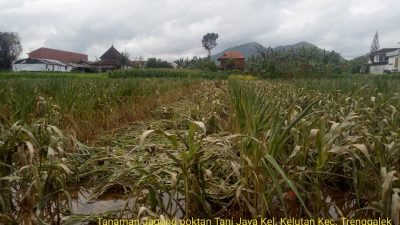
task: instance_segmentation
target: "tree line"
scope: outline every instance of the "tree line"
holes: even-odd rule
[[[319,49],[316,47],[306,47],[302,46],[298,48],[294,48],[278,50],[271,48],[257,47],[258,54],[256,56],[252,56],[246,60],[246,71],[252,74],[262,77],[291,77],[318,74],[329,74],[342,72],[341,55],[334,51],[328,51]]]
[[[367,57],[360,57],[350,61],[343,60],[338,52],[321,50],[316,47],[302,47],[298,48],[282,49],[277,50],[272,48],[257,47],[257,55],[247,58],[245,71],[253,75],[264,77],[291,77],[316,74],[327,74],[340,73],[343,71],[355,73],[359,73],[361,68],[365,67]],[[204,58],[195,56],[191,58],[183,58],[173,61],[178,68],[197,69],[201,70],[214,71],[218,70],[216,63],[211,58],[211,50],[217,46],[218,33],[207,33],[201,40],[202,45],[208,54]],[[12,62],[16,60],[22,51],[22,45],[18,33],[14,32],[0,32],[0,70],[10,70]],[[153,58],[148,58],[144,65],[147,68],[171,68],[175,67],[171,63],[161,59]],[[127,52],[121,60],[121,65],[128,64],[129,60],[129,56]],[[374,40],[377,44],[379,50],[379,42],[375,41],[376,36]]]

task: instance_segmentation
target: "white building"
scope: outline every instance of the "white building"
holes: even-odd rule
[[[399,66],[400,54],[400,48],[383,48],[370,55],[368,63],[369,67],[369,73],[376,74],[380,74],[392,72],[399,72],[400,70]]]
[[[12,70],[15,71],[49,71],[66,72],[70,72],[72,68],[70,65],[62,63],[62,62],[56,60],[44,59],[39,59],[27,58],[25,59],[21,59],[14,62],[13,62],[12,66]]]
[[[393,72],[400,72],[400,49],[397,49],[397,50],[390,52],[389,51],[386,55],[388,58],[388,62],[387,69]]]

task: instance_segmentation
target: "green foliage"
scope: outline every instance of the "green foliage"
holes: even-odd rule
[[[331,52],[323,51],[315,47],[308,48],[301,46],[302,47],[287,49],[277,50],[269,48],[258,47],[258,56],[253,56],[246,61],[246,70],[251,73],[265,78],[288,77],[296,77],[317,74],[327,75],[334,73],[341,73],[341,55],[333,51]]]
[[[145,67],[148,68],[173,68],[173,66],[168,62],[160,59],[152,58],[148,58],[148,59],[145,64]]]
[[[380,48],[379,39],[378,32],[377,30],[374,36],[373,41],[371,45],[370,52],[370,54],[372,54],[379,50]]]
[[[14,221],[18,221],[18,224],[44,224],[50,222],[54,224],[60,224],[62,214],[71,209],[71,197],[68,191],[67,182],[72,180],[71,178],[73,174],[68,162],[68,153],[70,150],[66,138],[60,130],[56,127],[40,122],[27,127],[16,123],[9,127],[0,125],[0,215],[8,215],[8,220]]]
[[[112,71],[108,72],[108,77],[111,78],[132,78],[136,77],[149,78],[181,78],[200,77],[203,75],[198,71],[187,70],[165,69],[131,69],[133,70],[123,71]]]
[[[202,40],[202,44],[205,49],[206,49],[208,53],[208,58],[211,54],[211,50],[215,47],[217,46],[216,40],[218,39],[218,34],[216,33],[207,33],[207,34],[203,36]]]
[[[226,78],[226,73],[220,73],[209,71],[210,72],[205,71],[185,69],[131,69],[133,70],[119,71],[112,71],[108,72],[108,78],[135,78],[133,77],[141,78],[197,78],[218,79],[222,79]]]
[[[119,64],[123,70],[127,68],[127,67],[131,65],[131,62],[129,58],[129,53],[125,52],[122,52],[121,55],[119,62]]]
[[[260,78],[251,75],[237,74],[232,74],[234,75],[230,75],[228,79],[232,79],[236,80],[234,79],[241,80],[256,80]]]
[[[348,61],[346,67],[347,65],[347,72],[354,74],[359,73],[366,73],[367,71],[367,65],[366,65],[368,62],[368,57],[366,54],[365,56],[361,56]]]
[[[305,204],[296,188],[284,173],[281,167],[277,164],[275,160],[285,149],[285,145],[290,131],[308,112],[317,102],[308,105],[305,109],[289,122],[287,121],[290,117],[291,111],[295,106],[291,106],[284,116],[280,112],[280,103],[268,101],[265,92],[262,88],[254,88],[247,83],[241,84],[236,81],[230,81],[230,94],[232,98],[235,126],[234,126],[238,133],[246,136],[241,140],[240,149],[241,164],[243,169],[242,172],[241,184],[242,188],[255,190],[255,194],[244,194],[249,202],[246,206],[250,207],[258,213],[252,214],[252,218],[258,215],[265,216],[264,213],[272,205],[268,205],[272,200],[270,194],[266,195],[262,195],[267,189],[268,178],[270,177],[278,194],[286,214],[284,199],[280,183],[277,179],[276,171],[280,174],[290,187],[296,194],[301,202],[307,213],[311,215],[308,211]],[[267,170],[260,170],[260,166],[264,166]],[[263,140],[266,142],[261,144],[259,140]]]
[[[299,218],[356,218],[387,217],[399,222],[400,196],[400,137],[400,96],[399,75],[378,76],[368,75],[338,75],[324,77],[320,76],[291,79],[248,80],[233,75],[227,82],[203,80],[188,96],[183,96],[169,108],[159,107],[166,114],[133,124],[124,129],[112,130],[93,147],[88,147],[66,136],[53,125],[61,122],[56,119],[66,115],[90,119],[86,111],[109,114],[128,104],[128,110],[136,110],[129,102],[159,92],[160,96],[166,90],[184,86],[200,80],[194,79],[140,79],[112,79],[20,78],[0,79],[0,113],[4,118],[0,119],[0,221],[7,224],[54,223],[73,224],[83,221],[88,222],[100,217],[115,218],[213,218],[241,214],[242,218],[276,217]],[[98,215],[77,215],[75,211],[68,217],[69,197],[65,190],[75,187],[76,183],[91,190],[86,199],[91,202],[99,201],[108,194],[123,193],[124,208]],[[7,118],[13,114],[17,117],[27,117],[29,122],[10,123]],[[22,208],[12,206],[19,204]],[[150,98],[145,98],[147,104]]]
[[[100,128],[105,129],[121,121],[134,120],[136,114],[141,112],[141,108],[136,109],[136,112],[130,109],[133,107],[139,105],[147,99],[146,105],[143,109],[156,106],[157,100],[156,93],[161,94],[165,93],[169,91],[185,87],[196,82],[195,80],[181,79],[158,79],[157,81],[144,78],[138,78],[132,77],[128,79],[109,79],[104,75],[95,75],[91,78],[92,74],[86,75],[82,78],[77,75],[51,74],[38,74],[37,78],[35,74],[21,73],[9,75],[0,75],[0,122],[3,121],[11,123],[17,121],[32,122],[39,118],[46,117],[48,121],[64,130],[72,130],[81,137],[86,136],[91,136],[94,132]],[[122,74],[126,72],[121,71]]]
[[[208,58],[207,59],[201,60],[197,63],[195,68],[205,71],[216,72],[218,71],[218,68],[214,61],[213,61]]]
[[[171,143],[173,149],[179,151],[176,157],[173,152],[167,153],[167,154],[175,163],[179,170],[176,177],[183,180],[183,191],[185,198],[185,217],[189,218],[193,216],[199,215],[204,218],[212,218],[209,205],[206,199],[207,195],[205,191],[205,181],[203,163],[204,152],[202,148],[202,143],[201,136],[206,134],[206,130],[204,125],[202,122],[192,121],[187,135],[183,136],[174,134],[170,134],[160,130],[150,130],[143,133],[140,144],[141,146],[148,135],[154,132],[161,134],[167,138]],[[178,140],[184,144],[185,148],[178,149]],[[173,182],[180,182],[177,180]]]
[[[9,70],[11,67],[12,62],[16,60],[21,53],[22,52],[22,48],[19,37],[17,33],[9,32],[0,32],[0,70]]]
[[[218,68],[214,61],[209,58],[199,58],[195,56],[193,58],[189,60],[188,58],[184,59],[185,58],[180,58],[180,59],[173,61],[177,64],[178,68],[192,69],[196,69],[204,71],[216,72],[218,69]]]

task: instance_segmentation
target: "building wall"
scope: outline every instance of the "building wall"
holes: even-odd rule
[[[48,59],[57,60],[64,63],[75,63],[81,61],[88,61],[88,56],[84,54],[70,52],[52,49],[42,48],[41,48],[29,53],[28,52],[29,58],[44,59]]]
[[[370,66],[370,73],[373,74],[383,74],[385,70],[389,70],[389,66],[387,65],[373,65],[375,66]]]
[[[394,57],[390,57],[389,60],[389,65],[391,66],[391,70],[397,70],[397,72],[400,71],[399,68],[400,70],[400,56],[396,56]]]
[[[46,71],[46,64],[13,64],[13,71],[17,72],[18,71]]]
[[[67,66],[68,67],[56,65],[37,64],[13,64],[12,68],[14,72],[21,71],[30,71],[34,72],[45,71],[66,72],[67,72],[71,71],[71,67]]]
[[[245,59],[234,59],[234,68],[232,69],[244,69],[245,67]],[[230,65],[229,64],[231,59],[225,58],[221,58],[220,61],[221,62],[219,67],[221,68],[219,69],[228,69]]]
[[[388,66],[387,64],[387,69],[392,71],[396,70],[399,71],[400,57],[400,56],[397,56],[393,57],[389,57]]]

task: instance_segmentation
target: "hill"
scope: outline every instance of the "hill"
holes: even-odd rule
[[[263,48],[265,47],[256,42],[250,42],[248,43],[247,43],[229,48],[228,48],[223,51],[211,56],[211,58],[215,61],[217,61],[218,58],[222,56],[224,52],[229,51],[239,51],[247,58],[253,55],[257,55],[257,48]]]
[[[229,51],[238,51],[242,52],[246,59],[252,56],[252,55],[256,56],[258,53],[257,48],[266,48],[260,44],[256,42],[251,42],[249,43],[248,43],[228,48],[223,51],[211,56],[211,57],[215,62],[221,56],[222,56],[224,52]],[[291,45],[279,46],[278,46],[272,49],[279,51],[284,51],[289,49],[310,48],[317,48],[319,52],[320,51],[325,51],[313,44],[304,41],[302,42],[296,43]],[[341,61],[345,61],[345,60],[341,55]]]
[[[304,41],[302,42],[300,42],[295,44],[283,46],[279,46],[274,48],[274,50],[281,51],[285,50],[290,49],[309,48],[317,48],[321,50],[323,50],[319,48],[315,45]]]

